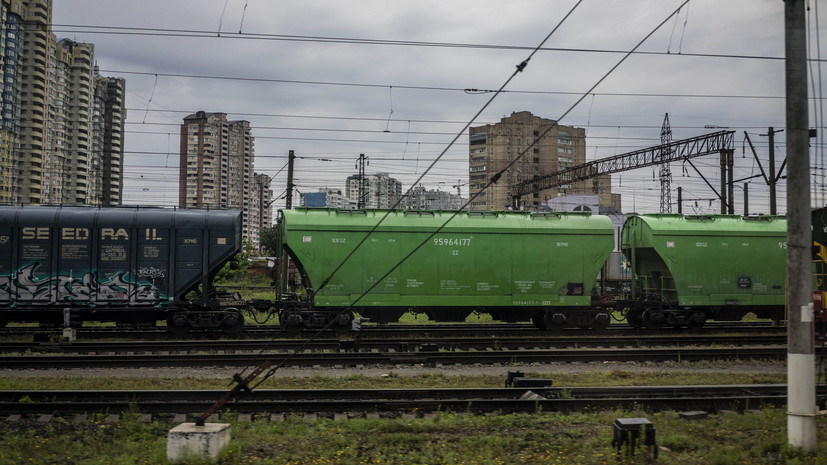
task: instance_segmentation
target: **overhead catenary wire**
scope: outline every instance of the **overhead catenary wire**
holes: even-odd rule
[[[268,157],[262,156],[262,159],[266,159]],[[636,54],[642,53],[644,52],[636,52]],[[692,56],[688,54],[684,56]],[[413,143],[416,141],[412,141],[409,143]],[[309,140],[307,139],[300,139],[303,140]],[[621,148],[623,145],[624,144],[621,144]],[[676,20],[676,25],[677,23],[677,18]],[[625,125],[624,127],[624,132],[625,130]],[[362,143],[360,142],[355,142],[358,143]],[[674,50],[673,53],[674,55]],[[135,113],[138,114],[140,113]],[[613,124],[612,126],[614,126]],[[214,31],[213,32],[214,34]],[[545,48],[544,49],[545,51]]]
[[[52,28],[54,33],[73,34],[116,35],[129,35],[192,38],[205,38],[221,40],[249,40],[326,43],[368,45],[441,48],[458,48],[508,50],[534,50],[533,47],[519,45],[487,44],[394,40],[390,39],[370,39],[350,37],[320,36],[256,33],[225,33],[218,36],[215,31],[192,29],[182,29],[66,24],[53,24]],[[694,57],[707,58],[784,61],[784,56],[714,53],[674,53],[652,50],[635,50],[633,54],[642,55]],[[566,47],[542,47],[536,50],[546,52],[564,52],[626,55],[629,50]]]
[[[226,113],[245,118],[249,117],[311,119],[374,122],[378,121],[382,122],[386,121],[386,117],[360,117],[340,115],[318,115],[253,113],[234,111],[222,111]],[[424,123],[431,123],[464,125],[467,121],[438,119],[414,119],[410,118],[398,119],[391,118],[391,122]],[[661,125],[609,124],[587,124],[587,128],[611,128],[622,127],[626,129],[660,129]],[[168,112],[182,114],[188,114],[193,113],[191,109],[184,110],[168,109],[149,109],[148,112]],[[674,125],[672,129],[704,129],[705,125]],[[180,122],[176,121],[171,123],[147,122],[146,125],[169,125],[180,126]],[[762,130],[766,129],[766,125],[758,126],[739,126],[740,128]],[[517,124],[517,123],[486,121],[479,124]],[[146,111],[142,108],[127,108],[127,111]],[[126,124],[145,124],[136,122],[126,122]],[[781,121],[776,125],[782,125]]]
[[[143,71],[108,69],[100,69],[101,73],[131,75],[158,76],[178,78],[252,82],[291,84],[332,86],[367,88],[381,88],[394,87],[399,89],[460,92],[465,93],[469,88],[434,86],[393,85],[374,83],[364,83],[337,81],[320,81],[270,78],[242,76],[214,75]],[[602,92],[594,95],[605,97],[632,97],[637,98],[646,97],[669,98],[704,98],[727,99],[765,99],[782,100],[786,97],[782,95],[757,95],[695,94],[628,92]],[[500,93],[546,95],[577,96],[581,93],[574,91],[507,90],[484,90],[483,93]]]
[[[342,312],[346,312],[368,294],[388,276],[432,238],[441,231],[465,208],[478,196],[493,184],[497,182],[507,168],[504,168],[489,180],[484,188],[469,197],[469,199],[461,209],[455,212],[439,227],[424,239],[412,250],[400,260],[393,267],[380,277]],[[690,0],[685,0],[678,9],[673,12],[642,39],[629,53],[625,55],[596,82],[593,86],[568,108],[555,122],[533,140],[531,144],[514,159],[507,167],[512,165],[527,152],[562,119],[566,116],[576,107],[627,59],[635,49],[639,47],[653,34],[685,5]],[[321,288],[330,280],[364,243],[390,213],[389,210],[380,220],[365,236],[323,282]],[[504,88],[523,70],[537,51],[536,49],[529,57],[518,65],[516,70],[500,88]],[[273,367],[255,384],[254,388],[258,386],[272,375],[289,360],[290,355],[284,360]],[[563,21],[569,17],[581,2],[579,0],[564,18],[546,37],[537,49],[547,42]],[[495,94],[468,123],[457,136],[454,141],[466,130],[499,93]],[[429,171],[439,160],[449,148],[449,145],[431,164],[423,175]],[[327,326],[333,325],[334,318]]]
[[[406,196],[441,159],[449,149],[465,132],[500,93],[496,93],[490,97],[467,123],[463,127],[445,148],[431,163],[408,191]],[[377,223],[365,235],[362,239],[330,274],[314,292],[319,292],[356,252],[379,226],[389,215],[393,208],[399,205],[403,198],[400,198],[393,207],[384,214]],[[500,89],[504,89],[516,76],[524,70],[530,60],[541,46],[546,43],[563,22],[573,13],[582,2],[582,0],[578,1],[543,40],[537,48],[529,54],[528,58],[521,62],[501,86]],[[340,314],[348,311],[386,277],[405,261],[434,235],[456,216],[457,212],[452,216],[428,238],[427,238],[401,260],[390,270],[344,309]],[[294,351],[278,364],[270,369],[253,387],[254,389],[271,376],[299,351]],[[333,318],[328,324],[313,337],[317,337],[323,330],[332,325],[337,318]],[[305,343],[305,345],[310,342],[312,338]]]

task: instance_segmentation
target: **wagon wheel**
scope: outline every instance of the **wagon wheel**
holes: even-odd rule
[[[631,309],[626,312],[626,320],[629,325],[636,329],[641,329],[644,325],[642,316],[642,312],[639,310],[635,310]]]
[[[554,332],[558,332],[562,331],[565,324],[565,316],[560,313],[553,310],[547,310],[543,316],[543,321],[547,330]]]
[[[647,310],[643,312],[642,317],[643,324],[647,329],[657,330],[661,329],[664,325],[663,318],[663,314],[659,312],[654,312],[651,310]]]
[[[296,334],[300,333],[304,326],[304,323],[298,311],[294,311],[284,310],[279,312],[279,318],[280,328],[285,332],[289,334]]]
[[[187,333],[190,329],[190,325],[189,321],[186,316],[185,312],[178,312],[174,313],[167,318],[167,326],[168,330],[173,334],[178,335],[182,335]]]
[[[340,313],[336,315],[332,325],[332,329],[336,332],[340,334],[348,333],[352,329],[353,313],[348,310]]]
[[[596,315],[593,321],[590,326],[590,329],[596,331],[602,331],[607,329],[610,323],[611,318],[608,313],[602,313],[597,315]]]
[[[226,334],[237,335],[243,331],[244,323],[244,318],[240,311],[234,308],[230,308],[221,323],[221,331]]]
[[[692,315],[689,322],[686,326],[691,330],[700,330],[704,326],[706,319],[705,314],[698,312]]]

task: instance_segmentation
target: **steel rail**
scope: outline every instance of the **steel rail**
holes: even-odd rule
[[[459,334],[453,337],[427,337],[393,340],[384,338],[376,339],[365,337],[357,342],[350,339],[341,340],[328,338],[315,340],[305,346],[310,350],[348,350],[417,351],[432,347],[444,350],[501,350],[565,348],[709,346],[780,345],[786,343],[786,335],[680,335],[586,336],[550,338],[546,335],[528,335],[517,337],[510,336],[468,337]],[[135,353],[180,352],[184,353],[228,351],[256,351],[266,346],[273,351],[290,351],[304,344],[305,340],[297,339],[268,340],[246,339],[240,340],[111,341],[99,342],[64,342],[50,343],[28,342],[0,342],[0,354],[24,353],[29,354],[47,353],[78,354],[103,353]]]
[[[414,352],[321,352],[296,354],[291,359],[291,365],[308,367],[414,365],[432,366],[474,364],[507,364],[570,362],[639,361],[663,362],[726,360],[786,360],[786,346],[769,347],[632,349],[626,348],[597,349],[523,350],[445,352],[436,351]],[[253,358],[251,354],[129,354],[125,355],[36,355],[0,356],[0,369],[54,368],[160,367],[248,366]],[[278,360],[286,354],[267,352],[259,358]],[[819,353],[825,350],[820,348]]]
[[[538,388],[527,389],[521,388],[405,389],[256,390],[252,395],[231,404],[231,411],[242,413],[271,414],[275,413],[404,412],[429,412],[442,411],[483,413],[487,412],[582,411],[586,409],[699,409],[706,410],[759,408],[765,406],[782,406],[786,404],[786,384],[767,385],[576,387]],[[188,391],[7,391],[0,393],[0,414],[69,414],[103,412],[135,412],[159,414],[193,413],[203,411],[222,391],[208,390]],[[819,384],[816,393],[823,400],[827,394],[827,385]]]
[[[636,330],[624,324],[613,324],[605,331],[597,331],[568,328],[560,332],[541,331],[530,324],[476,324],[472,323],[450,324],[388,324],[384,325],[370,324],[364,325],[360,334],[364,337],[381,338],[417,337],[426,334],[435,336],[444,335],[455,336],[459,334],[494,336],[528,336],[561,337],[583,335],[614,335],[679,334],[683,332],[689,332],[693,334],[708,334],[724,332],[761,332],[766,331],[785,332],[786,328],[782,326],[774,326],[768,322],[709,322],[700,330],[677,330],[670,328],[656,331],[650,330]],[[143,328],[128,328],[105,326],[86,326],[77,329],[78,339],[121,338],[138,338],[160,340],[178,339],[182,337],[168,333],[165,326],[158,326]],[[294,335],[282,333],[278,325],[248,325],[242,334],[236,336],[223,334],[193,331],[184,337],[191,339],[205,338],[244,339],[260,337],[272,337],[299,338],[316,332],[308,331]],[[0,337],[39,336],[57,339],[62,338],[62,327],[9,326],[0,329]],[[335,334],[332,330],[326,334]]]

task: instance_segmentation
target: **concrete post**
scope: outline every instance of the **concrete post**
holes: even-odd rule
[[[167,458],[170,463],[190,459],[205,459],[211,461],[215,461],[223,449],[229,444],[231,437],[230,424],[208,423],[203,426],[198,426],[193,423],[182,423],[169,431],[167,439]]]
[[[810,203],[808,107],[807,94],[805,12],[805,0],[785,0],[784,5],[785,11],[786,97],[787,169],[787,240],[788,364],[788,444],[807,453],[816,453],[816,427],[814,332],[812,294],[812,271],[811,257],[812,243]]]

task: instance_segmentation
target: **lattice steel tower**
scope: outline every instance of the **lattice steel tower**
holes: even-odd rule
[[[672,176],[669,161],[664,161],[661,165],[660,170],[661,198],[660,207],[660,213],[671,213],[671,180]],[[667,144],[672,141],[672,133],[667,112],[666,112],[662,127],[661,134],[661,144]],[[671,149],[665,148],[661,150],[660,156],[663,160],[667,160],[671,159]]]

